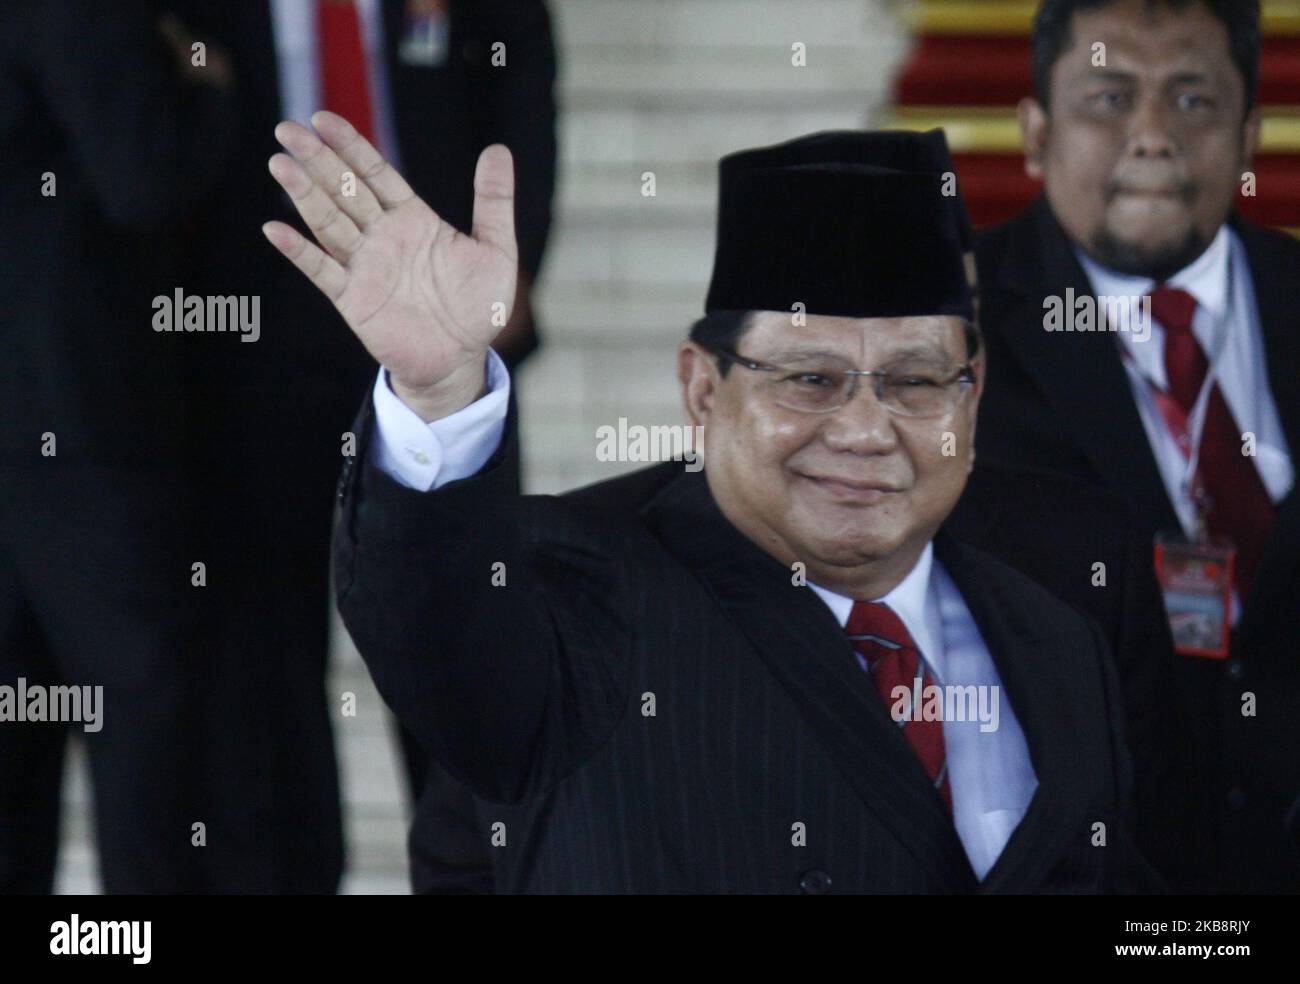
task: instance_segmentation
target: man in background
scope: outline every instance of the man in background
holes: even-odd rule
[[[195,540],[186,463],[194,408],[186,388],[190,337],[154,331],[155,297],[170,298],[178,280],[174,262],[181,223],[220,174],[235,125],[228,64],[214,45],[196,62],[186,28],[140,0],[107,4],[85,0],[19,0],[0,6],[0,277],[4,324],[0,334],[0,684],[7,688],[103,687],[97,722],[6,720],[0,724],[0,893],[47,893],[53,887],[64,757],[69,730],[85,735],[94,797],[94,831],[104,890],[115,893],[194,892],[199,886],[193,824],[205,819],[194,794],[202,762],[194,740],[192,671],[199,657],[193,564],[204,559]]]
[[[981,457],[1062,472],[1101,486],[1129,504],[1152,559],[1158,533],[1192,539],[1199,529],[1235,545],[1236,576],[1223,617],[1232,624],[1227,658],[1178,653],[1169,699],[1182,723],[1166,732],[1158,757],[1174,762],[1179,773],[1166,808],[1170,841],[1163,872],[1174,887],[1189,891],[1272,892],[1300,890],[1300,869],[1285,819],[1300,790],[1300,667],[1294,644],[1300,633],[1300,506],[1294,488],[1294,454],[1300,438],[1300,323],[1292,292],[1300,271],[1300,243],[1241,220],[1231,204],[1258,142],[1259,9],[1251,0],[1163,2],[1136,0],[1046,0],[1037,13],[1033,37],[1035,95],[1019,106],[1027,172],[1043,181],[1043,195],[1023,215],[981,236],[977,253],[990,371],[977,446]],[[1143,303],[1150,303],[1150,337],[1102,321],[1099,331],[1047,330],[1046,310],[1066,297],[1118,297],[1129,325],[1138,325]]]
[[[260,296],[262,323],[258,342],[234,347],[210,345],[200,386],[209,431],[194,446],[210,540],[210,617],[214,654],[207,686],[209,743],[224,750],[206,780],[215,830],[208,856],[213,890],[239,892],[334,892],[343,865],[339,795],[330,717],[339,714],[341,696],[324,693],[328,624],[328,544],[335,483],[348,446],[356,394],[372,370],[363,348],[346,333],[319,331],[332,309],[295,272],[268,259],[259,228],[268,216],[292,216],[292,204],[265,174],[275,121],[287,116],[303,123],[321,106],[344,111],[401,166],[419,192],[462,230],[469,229],[473,166],[482,147],[506,140],[530,166],[518,198],[520,288],[509,323],[499,326],[502,355],[516,365],[538,344],[527,289],[539,270],[549,229],[555,169],[554,53],[548,12],[541,0],[421,0],[275,0],[256,4],[186,4],[194,29],[228,47],[238,81],[240,128],[233,140],[233,161],[219,187],[207,196],[186,282],[201,293]],[[414,741],[404,743],[413,792],[420,797],[426,764]],[[447,831],[430,833],[435,857]]]

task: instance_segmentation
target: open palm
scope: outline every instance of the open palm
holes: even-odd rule
[[[415,389],[435,386],[458,371],[481,366],[486,350],[509,314],[515,292],[518,260],[514,228],[513,169],[509,150],[498,144],[484,149],[476,168],[472,234],[467,236],[439,217],[346,119],[321,111],[312,120],[320,138],[298,124],[283,121],[276,129],[277,140],[293,155],[277,154],[269,162],[270,171],[286,191],[319,244],[315,245],[285,223],[269,222],[263,228],[268,239],[330,299],[372,355],[404,386]]]

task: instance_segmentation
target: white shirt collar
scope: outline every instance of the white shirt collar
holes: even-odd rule
[[[1222,318],[1229,307],[1230,263],[1233,235],[1225,222],[1219,229],[1208,248],[1194,261],[1167,280],[1167,284],[1187,291],[1215,319]],[[1076,246],[1075,251],[1089,279],[1095,295],[1118,297],[1142,297],[1156,285],[1153,279],[1119,273],[1102,266]]]
[[[869,600],[888,605],[903,623],[938,682],[942,683],[944,676],[944,652],[942,622],[937,596],[932,583],[933,545],[930,541],[925,546],[915,565],[902,581],[884,596]],[[809,581],[808,586],[826,603],[843,628],[847,624],[855,599],[838,594]]]

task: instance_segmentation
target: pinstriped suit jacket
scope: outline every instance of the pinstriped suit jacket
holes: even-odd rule
[[[1159,889],[1128,831],[1130,768],[1120,720],[1120,699],[1103,638],[1094,623],[998,561],[940,534],[935,549],[981,629],[1026,736],[1040,785],[1023,821],[983,883],[976,880],[949,816],[824,604],[723,518],[703,478],[670,463],[560,497],[513,495],[506,445],[515,439],[512,419],[503,446],[480,474],[426,494],[407,489],[365,464],[372,422],[368,399],[356,424],[360,448],[340,479],[341,516],[333,550],[342,615],[386,702],[450,773],[476,792],[500,892],[679,893],[1083,893]]]

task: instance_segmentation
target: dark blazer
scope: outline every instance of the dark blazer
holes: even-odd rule
[[[1137,840],[1144,855],[1163,870],[1177,867],[1183,843],[1171,834],[1183,821],[1171,808],[1174,764],[1166,759],[1171,712],[1168,696],[1173,669],[1172,645],[1155,583],[1144,571],[1147,544],[1135,535],[1125,502],[1095,487],[1058,474],[1012,468],[980,460],[967,482],[965,492],[943,528],[958,540],[993,555],[1097,620],[1114,658],[1129,712],[1127,733],[1134,760],[1134,809]],[[412,888],[418,894],[493,893],[491,849],[479,832],[490,824],[490,813],[441,769],[432,769],[409,836]],[[649,501],[677,469],[646,469],[620,481],[620,500],[632,510]],[[1104,565],[1100,580],[1094,564]]]
[[[342,440],[355,412],[355,396],[374,379],[376,365],[323,296],[265,242],[260,226],[276,217],[302,228],[289,199],[265,170],[267,159],[280,149],[272,132],[283,113],[270,4],[177,0],[182,17],[195,34],[227,49],[236,75],[239,127],[228,143],[232,160],[218,187],[204,198],[181,282],[189,293],[260,297],[261,337],[253,344],[218,335],[185,339],[202,357],[192,387],[200,406],[210,408],[193,443],[208,537],[201,554],[219,575],[205,597],[212,620],[213,670],[205,684],[213,743],[224,751],[211,762],[209,825],[224,832],[205,853],[215,892],[326,892],[335,890],[343,865],[342,830],[329,706],[323,686],[327,650],[329,531]],[[457,0],[451,4],[449,58],[442,67],[405,65],[400,56],[407,4],[402,0],[382,0],[386,66],[400,169],[415,191],[446,219],[466,232],[471,226],[473,169],[482,147],[501,140],[514,152],[518,178],[516,214],[522,266],[536,275],[550,224],[555,149],[554,52],[547,7],[539,0]],[[506,43],[506,67],[489,66],[491,43]],[[511,354],[517,360],[536,344],[535,336]]]
[[[428,494],[407,490],[365,463],[373,419],[368,399],[356,424],[360,448],[340,479],[341,514],[335,537],[335,576],[341,612],[385,700],[451,774],[485,800],[497,887],[503,892],[988,892],[1105,892],[1153,885],[1128,831],[1130,768],[1120,720],[1121,697],[1097,625],[992,558],[940,534],[935,553],[963,594],[998,666],[1007,695],[1024,730],[1040,785],[1025,817],[985,882],[977,882],[950,819],[823,602],[735,529],[715,506],[703,477],[665,465],[561,497],[517,496],[508,464],[513,419],[503,445],[481,473]],[[1108,848],[1092,847],[1093,823],[1105,823]],[[807,831],[807,847],[791,844],[796,823]]]
[[[1300,504],[1295,490],[1279,507],[1270,544],[1232,640],[1232,657],[1225,661],[1176,657],[1173,662],[1175,709],[1182,722],[1158,754],[1176,759],[1185,775],[1173,809],[1188,821],[1183,870],[1167,872],[1175,886],[1194,891],[1300,891],[1300,872],[1282,821],[1300,789],[1300,659],[1295,658],[1295,640],[1300,633]],[[1015,219],[982,235],[976,248],[989,365],[976,442],[980,458],[1064,473],[1100,486],[1129,503],[1139,536],[1149,544],[1155,533],[1178,525],[1145,435],[1113,337],[1108,333],[1046,332],[1042,326],[1044,295],[1091,292],[1088,280],[1044,199]],[[1259,305],[1271,388],[1293,456],[1300,447],[1300,317],[1291,297],[1300,267],[1300,243],[1233,217],[1230,221],[1245,248]],[[1258,715],[1247,718],[1240,713],[1244,692],[1256,694]]]
[[[95,780],[95,834],[100,872],[106,891],[133,893],[195,891],[197,853],[176,835],[201,814],[189,787],[197,767],[192,748],[190,686],[196,594],[187,574],[197,556],[184,463],[190,402],[185,383],[189,336],[154,332],[152,298],[171,295],[177,282],[176,247],[181,222],[218,176],[236,119],[228,94],[184,80],[158,31],[155,7],[143,0],[14,0],[0,5],[0,455],[0,679],[46,683],[103,682],[109,728],[85,741]],[[0,728],[0,893],[48,893],[54,881],[66,727]],[[54,457],[40,454],[46,431],[56,440]]]
[[[171,294],[176,283],[175,248],[180,222],[216,181],[236,119],[230,98],[210,86],[183,83],[158,32],[152,4],[135,0],[110,5],[82,0],[20,0],[0,5],[0,211],[0,279],[4,300],[0,351],[0,464],[42,467],[66,463],[120,466],[177,462],[185,443],[184,364],[189,336],[154,332],[152,297]],[[48,431],[57,437],[57,458],[41,457],[41,435]],[[43,194],[47,172],[54,179],[54,195]]]

